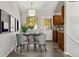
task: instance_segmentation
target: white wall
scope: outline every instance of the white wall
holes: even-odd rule
[[[52,30],[43,30],[43,33],[46,34],[46,40],[52,40],[52,35],[53,37],[52,32]]]
[[[0,9],[2,9],[13,16],[18,19],[20,19],[20,14],[18,9],[17,6],[15,6],[12,2],[0,1]]]
[[[14,35],[18,32],[10,32],[12,33],[8,33],[0,34],[0,56],[7,56],[12,50],[16,45],[16,36]],[[0,0],[0,9],[2,9],[8,13],[13,16],[19,20],[20,20],[20,14],[18,9],[17,6],[16,6],[11,2],[4,2],[6,1],[2,2]]]
[[[65,48],[65,52],[70,54],[72,56],[79,56],[79,52],[78,54],[79,50],[79,2],[66,2],[65,13],[65,41],[64,39],[65,43],[65,47],[63,48]]]
[[[13,33],[10,33],[0,34],[0,57],[5,56],[7,56],[15,47],[17,42],[16,39],[16,34],[15,36],[16,32]]]

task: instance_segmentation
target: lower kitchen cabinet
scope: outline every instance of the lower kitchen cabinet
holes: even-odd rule
[[[58,43],[59,47],[63,52],[64,50],[64,32],[62,31],[58,31]]]
[[[58,31],[53,31],[53,42],[58,42]]]

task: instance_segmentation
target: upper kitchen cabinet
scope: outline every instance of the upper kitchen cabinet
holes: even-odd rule
[[[55,15],[53,18],[53,25],[60,25],[61,23],[61,15]]]
[[[61,24],[64,25],[64,4],[61,9]]]
[[[53,25],[64,25],[64,4],[61,8],[61,15],[54,15],[53,18]]]

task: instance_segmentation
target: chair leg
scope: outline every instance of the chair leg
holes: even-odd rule
[[[27,44],[27,51],[29,51],[29,44]]]
[[[23,50],[25,47],[25,45],[23,45]]]
[[[30,39],[28,38],[27,37],[28,41],[28,45],[30,46]]]
[[[37,45],[35,43],[35,50],[37,53]]]
[[[16,47],[16,51],[18,51],[18,44]]]
[[[42,54],[42,45],[39,45],[39,47]]]
[[[42,52],[42,44],[41,46],[41,54]]]
[[[22,51],[22,45],[20,45],[20,54]]]
[[[36,49],[36,44],[34,44],[34,52]]]
[[[30,43],[28,43],[28,44],[30,48]]]
[[[46,47],[46,43],[45,45],[44,43],[45,51],[47,51]]]
[[[35,50],[35,43],[34,45],[34,52]]]
[[[36,47],[35,46],[36,49],[36,53],[37,51],[37,44]]]

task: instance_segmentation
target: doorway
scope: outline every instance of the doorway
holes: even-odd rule
[[[63,51],[64,51],[64,5],[62,6],[61,7],[60,15],[54,15],[53,18],[53,42],[54,42],[58,43],[58,47]]]

